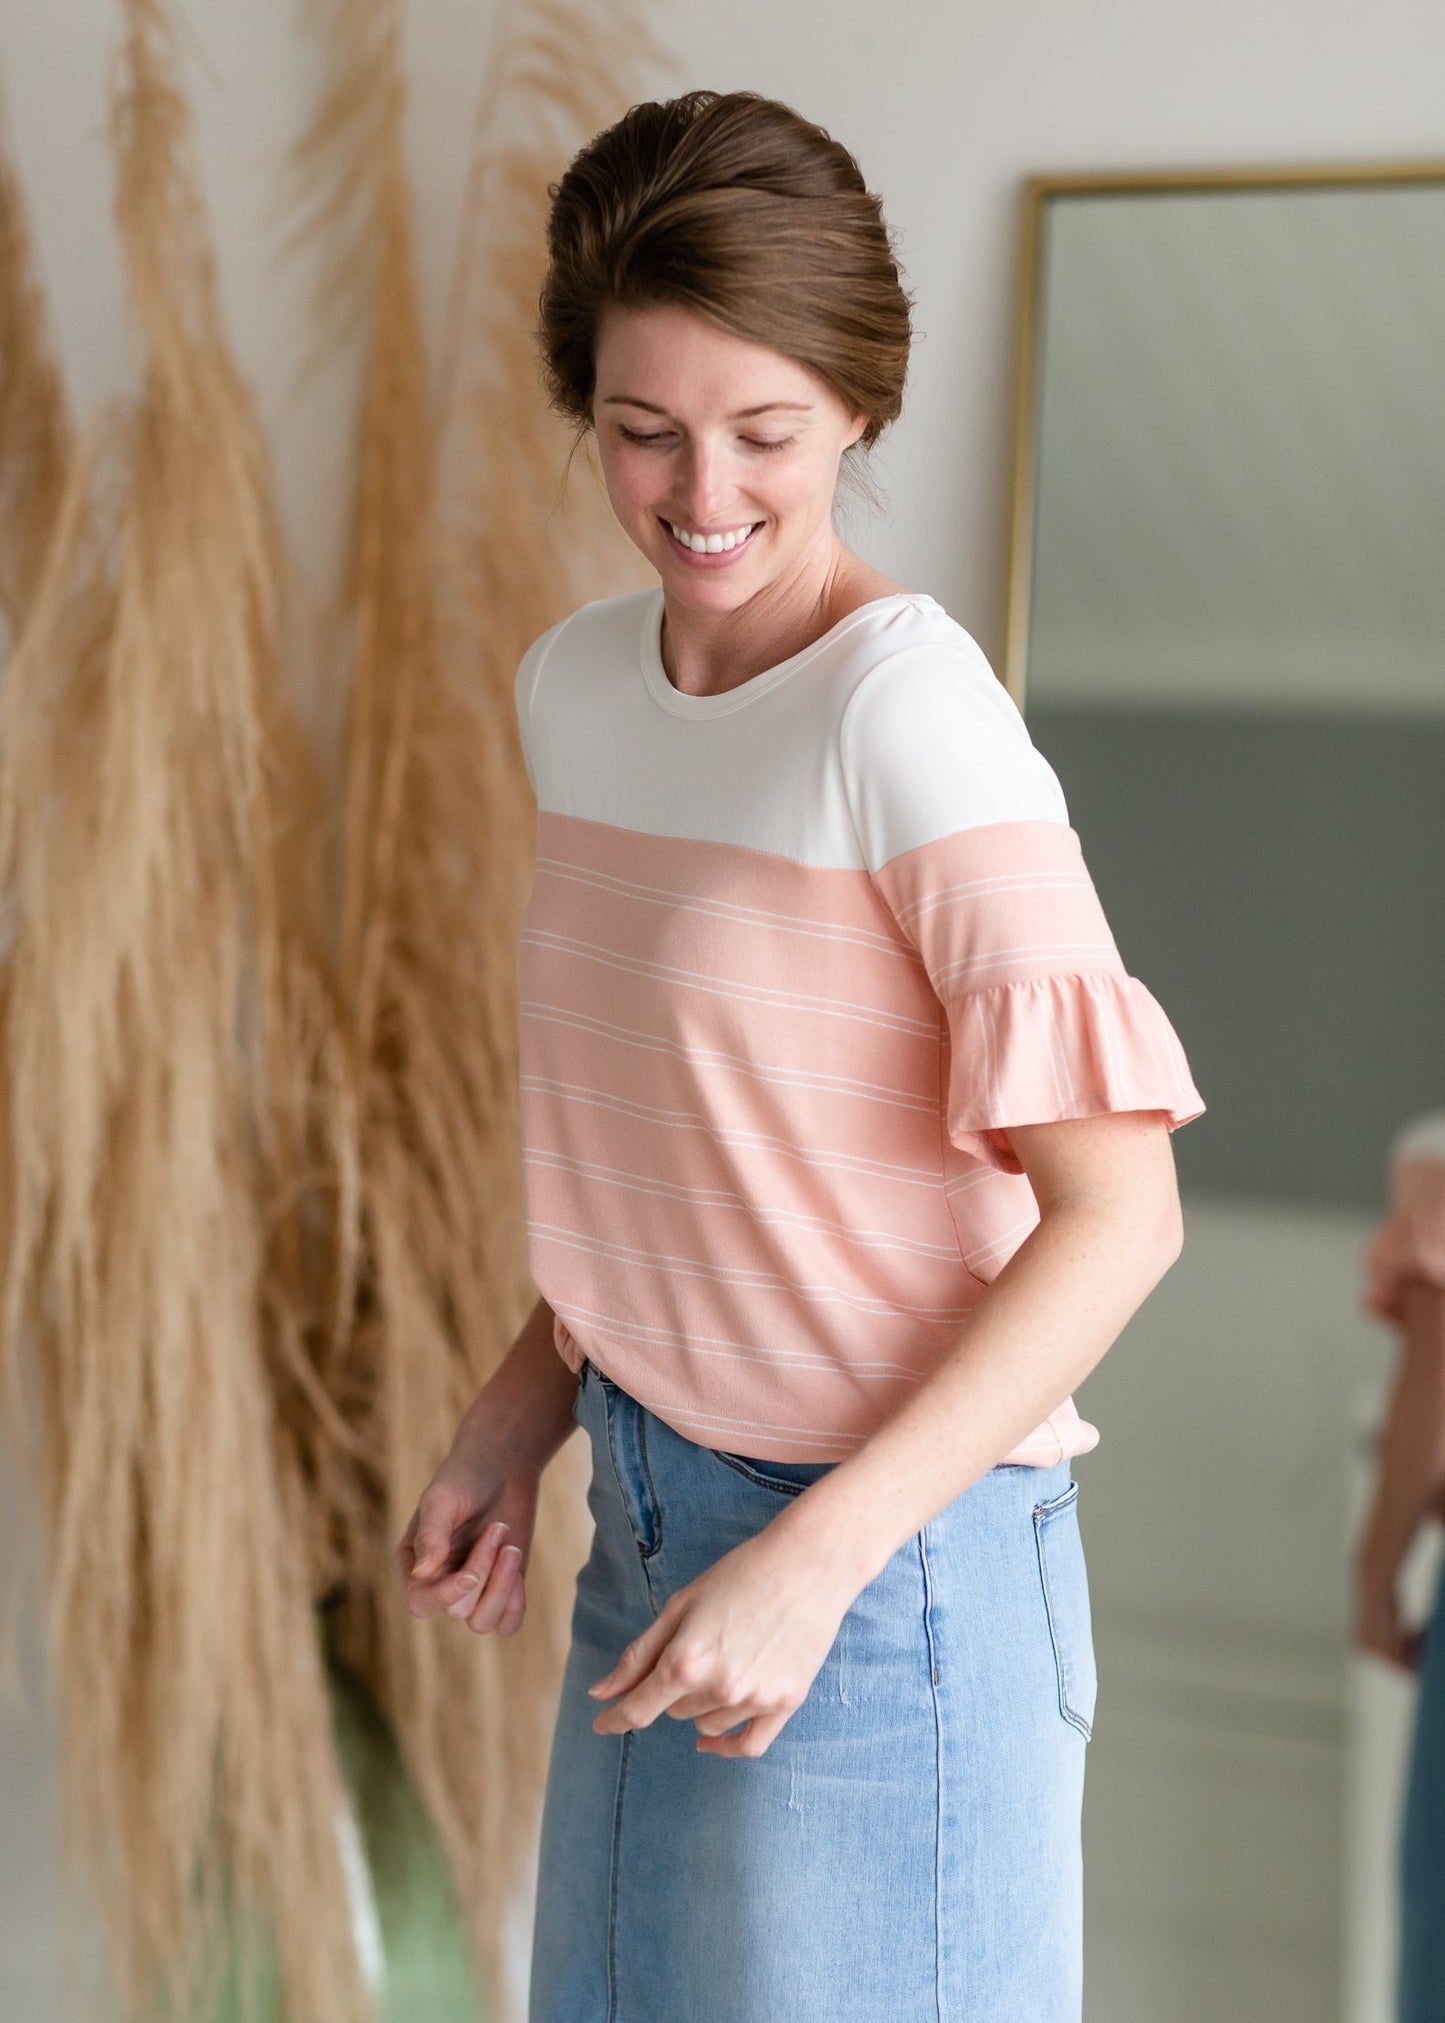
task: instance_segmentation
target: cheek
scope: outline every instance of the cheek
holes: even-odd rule
[[[646,464],[629,457],[602,458],[601,469],[611,508],[623,524],[654,519],[654,503],[658,497],[658,479]]]
[[[836,480],[836,467],[827,457],[809,457],[790,462],[788,467],[765,474],[753,487],[754,494],[780,516],[795,519],[826,518],[830,512]]]
[[[598,454],[603,483],[614,508],[620,514],[646,510],[658,491],[659,475],[643,455],[630,454],[599,446]]]

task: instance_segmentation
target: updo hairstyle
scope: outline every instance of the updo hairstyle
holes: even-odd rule
[[[592,424],[596,340],[601,313],[608,305],[678,304],[726,331],[785,355],[815,373],[852,413],[868,417],[860,443],[868,448],[901,410],[911,337],[910,312],[878,197],[868,191],[855,157],[825,131],[786,105],[755,93],[696,90],[670,100],[639,103],[585,146],[549,191],[548,268],[541,294],[538,338],[550,403],[583,434]]]

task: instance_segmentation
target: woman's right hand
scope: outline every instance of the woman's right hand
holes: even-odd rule
[[[525,1611],[525,1573],[535,1520],[539,1481],[536,1469],[498,1460],[482,1446],[455,1446],[425,1488],[394,1555],[407,1608],[417,1618],[448,1612],[479,1634],[491,1631],[509,1637],[520,1627]]]

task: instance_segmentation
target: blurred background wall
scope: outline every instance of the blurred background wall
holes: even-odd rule
[[[1212,1247],[1241,1233],[1201,1215],[1184,1261],[1101,1373],[1090,1401],[1105,1444],[1082,1468],[1095,1595],[1103,1612],[1181,1608],[1198,1578],[1202,1622],[1276,1607],[1290,1647],[1247,1674],[1181,1641],[1171,1676],[1156,1643],[1118,1673],[1112,1741],[1106,1687],[1091,1774],[1091,1947],[1100,1972],[1154,1987],[1149,2023],[1332,2012],[1344,1737],[1340,1693],[1318,1670],[1341,1631],[1347,1402],[1369,1340],[1352,1312],[1364,1218],[1343,1213],[1297,1232],[1317,1257],[1318,1315],[1281,1312],[1244,1355],[1211,1274]],[[754,88],[790,101],[853,147],[896,228],[919,326],[907,415],[877,459],[885,512],[852,512],[850,537],[880,568],[936,596],[997,658],[1002,625],[1020,180],[1038,172],[1395,158],[1440,153],[1439,78],[1445,74],[1445,10],[1420,0],[1009,0],[1009,5],[731,0],[729,6],[659,6],[658,31],[679,57],[675,87]],[[356,360],[330,359],[299,393],[293,375],[310,330],[306,271],[276,258],[277,162],[309,111],[315,59],[288,4],[189,0],[190,77],[233,341],[268,425],[293,546],[319,591],[334,570]],[[104,0],[3,0],[0,81],[73,396],[80,412],[125,384],[129,370],[109,209],[104,94],[116,23]],[[41,1700],[0,1709],[0,2013],[26,2023],[60,2017],[48,1729]],[[426,307],[438,325],[492,12],[483,0],[415,0],[410,12],[411,130]],[[1229,1417],[1239,1383],[1276,1402],[1269,1426],[1297,1444],[1259,1452],[1259,1469],[1339,1470],[1312,1513],[1271,1541],[1264,1568],[1237,1526],[1237,1556],[1189,1565],[1189,1498],[1229,1492],[1211,1477],[1211,1427]],[[1149,1374],[1160,1351],[1199,1370],[1200,1417],[1140,1504],[1121,1470],[1154,1418]],[[1264,1731],[1292,1706],[1294,1726],[1251,1744],[1208,1730],[1207,1708],[1244,1690],[1264,1709]],[[1196,1919],[1188,1845],[1237,1883]],[[1263,1231],[1257,1279],[1233,1283],[1229,1300],[1255,1316],[1267,1311],[1273,1270]],[[1160,1700],[1183,1695],[1201,1718],[1188,1749],[1158,1729]],[[1228,1958],[1253,1943],[1262,1960],[1248,2003],[1228,1993]],[[24,1549],[25,1524],[11,1483],[2,1483],[5,1550]],[[1166,1549],[1147,1549],[1148,1525],[1178,1484]],[[1318,1375],[1301,1413],[1284,1394],[1304,1360]],[[1243,1809],[1209,1811],[1224,1778],[1249,1798]],[[1211,1306],[1222,1332],[1211,1340],[1198,1319]]]

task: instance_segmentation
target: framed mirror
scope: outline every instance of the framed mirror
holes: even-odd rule
[[[1445,1106],[1445,163],[1037,179],[1025,190],[1013,521],[1004,676],[1061,783],[1126,962],[1161,999],[1183,1040],[1209,1113],[1175,1138],[1186,1216],[1185,1254],[1085,1388],[1102,1449],[1079,1467],[1102,1683],[1085,1810],[1090,2023],[1384,2023],[1391,2015],[1394,1824],[1409,1687],[1348,1652],[1349,1554],[1394,1337],[1362,1312],[1363,1252],[1384,1206],[1389,1143],[1412,1115]]]

